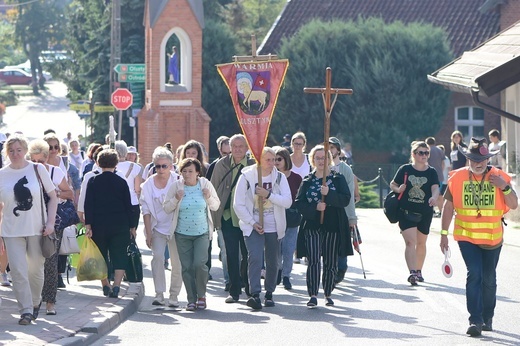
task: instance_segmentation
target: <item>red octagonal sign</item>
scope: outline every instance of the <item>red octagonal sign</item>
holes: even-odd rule
[[[133,96],[131,92],[127,89],[125,88],[118,88],[112,93],[111,98],[111,102],[114,107],[118,110],[125,110],[129,108],[132,104],[133,102]]]

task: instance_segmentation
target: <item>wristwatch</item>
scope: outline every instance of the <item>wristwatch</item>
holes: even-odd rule
[[[503,192],[507,192],[511,190],[511,186],[509,185],[505,185],[507,186],[503,189],[502,190]]]

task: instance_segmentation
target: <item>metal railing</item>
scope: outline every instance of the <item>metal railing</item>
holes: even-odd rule
[[[389,185],[401,164],[356,164],[352,166],[354,173],[358,179],[358,183],[363,184],[371,184],[376,183],[379,196],[379,204],[382,209],[384,196],[388,193],[390,185]],[[374,178],[370,179],[369,177],[373,176],[376,174],[378,175]]]

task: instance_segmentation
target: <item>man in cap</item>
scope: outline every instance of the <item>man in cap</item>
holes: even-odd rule
[[[330,137],[329,140],[330,145],[329,150],[333,159],[331,169],[342,174],[345,178],[349,189],[351,192],[351,198],[347,207],[345,207],[345,211],[348,218],[349,225],[351,230],[357,225],[357,217],[355,211],[355,194],[353,193],[355,190],[355,177],[351,168],[344,162],[340,160],[341,148],[341,143],[339,139],[335,137]],[[337,284],[343,280],[347,269],[347,256],[338,256],[338,272],[334,282]],[[348,234],[349,238],[350,234]]]
[[[517,195],[510,185],[512,179],[501,170],[487,164],[488,159],[499,152],[489,150],[485,139],[472,138],[468,148],[464,148],[459,145],[458,150],[468,159],[469,165],[451,173],[446,191],[444,195],[445,200],[442,213],[442,225],[440,247],[443,252],[448,250],[448,230],[455,211],[455,219],[453,235],[458,244],[467,268],[466,291],[467,308],[470,315],[469,320],[470,325],[466,333],[472,336],[480,336],[482,331],[492,331],[492,320],[496,303],[496,270],[503,242],[503,230],[502,217],[510,209],[516,209],[518,205]]]
[[[288,133],[287,132],[284,136],[284,140],[281,144],[281,146],[287,149],[291,153],[292,153],[291,142],[291,135]]]

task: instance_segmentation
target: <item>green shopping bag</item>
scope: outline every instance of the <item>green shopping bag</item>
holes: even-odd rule
[[[107,278],[107,266],[105,261],[97,246],[91,238],[85,237],[83,246],[80,250],[79,260],[76,273],[78,281],[102,280]]]

